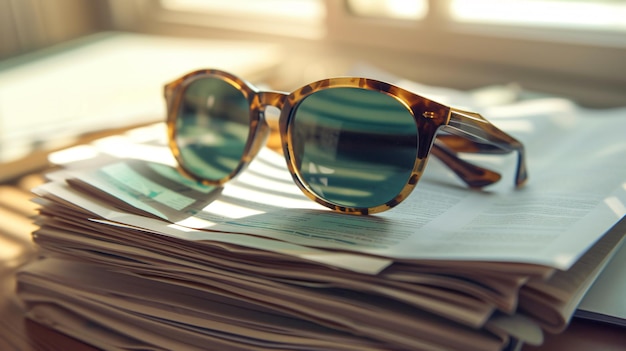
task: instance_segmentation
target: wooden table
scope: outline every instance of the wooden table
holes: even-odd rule
[[[30,234],[35,228],[31,218],[35,213],[35,205],[30,202],[31,195],[29,189],[43,181],[41,174],[34,173],[7,184],[0,184],[0,347],[0,351],[7,350],[33,351],[38,350],[96,350],[90,346],[26,319],[24,315],[24,311],[15,294],[15,271],[37,255],[36,250],[30,238]],[[524,346],[523,351],[563,350],[574,351],[602,350],[607,351],[626,350],[626,329],[611,325],[582,320],[574,320],[564,333],[557,335],[548,335],[545,343],[540,347]]]

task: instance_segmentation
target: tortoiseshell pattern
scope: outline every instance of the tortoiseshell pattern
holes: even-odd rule
[[[524,147],[520,142],[502,131],[478,114],[460,110],[443,105],[393,85],[377,80],[365,78],[345,77],[325,79],[307,85],[291,93],[271,91],[260,91],[249,83],[229,73],[213,69],[206,69],[189,73],[165,86],[164,91],[167,104],[167,123],[169,146],[178,162],[179,170],[189,177],[208,185],[223,185],[242,171],[251,161],[265,144],[271,132],[279,132],[282,151],[286,159],[288,168],[296,184],[307,197],[332,210],[345,213],[364,215],[385,211],[397,205],[409,195],[422,175],[430,153],[437,157],[471,187],[481,187],[497,182],[500,178],[500,174],[467,162],[458,157],[457,152],[492,153],[503,153],[518,152],[518,162],[515,182],[516,186],[522,186],[527,178]],[[385,204],[368,208],[357,208],[337,206],[316,195],[303,181],[295,164],[290,118],[293,110],[307,96],[321,90],[339,87],[360,88],[379,92],[391,96],[404,105],[414,118],[418,133],[418,144],[417,155],[411,176],[399,194]],[[239,89],[247,100],[250,107],[250,121],[248,138],[242,157],[237,167],[227,176],[217,181],[200,178],[186,168],[176,141],[176,123],[185,88],[198,78],[210,77],[220,79]],[[271,129],[264,115],[264,109],[269,106],[274,106],[281,111],[278,123],[278,131]],[[437,134],[441,130],[451,134]]]

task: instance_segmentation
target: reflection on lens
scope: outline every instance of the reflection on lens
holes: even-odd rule
[[[224,81],[214,78],[202,78],[191,83],[184,92],[176,123],[176,142],[180,151],[183,166],[188,170],[196,175],[209,180],[219,180],[231,174],[239,164],[244,151],[249,131],[249,107],[246,97],[235,87]]]
[[[304,182],[320,197],[338,206],[369,208],[384,204],[399,194],[411,175],[417,153],[417,129],[413,116],[405,106],[391,96],[375,91],[358,88],[330,88],[313,93],[302,101],[292,115],[292,137],[295,161]]]

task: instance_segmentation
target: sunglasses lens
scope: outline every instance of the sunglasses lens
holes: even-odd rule
[[[200,78],[189,84],[183,94],[176,122],[176,137],[175,141],[180,152],[180,158],[183,167],[197,176],[207,179],[217,181],[231,174],[240,164],[249,133],[249,103],[241,91],[227,82],[216,78]]]
[[[313,93],[301,101],[292,115],[292,138],[295,162],[304,183],[319,197],[335,205],[358,208],[370,208],[387,203],[399,194],[410,178],[415,163],[417,152],[417,128],[413,116],[405,106],[393,97],[376,91],[357,88],[330,88]]]

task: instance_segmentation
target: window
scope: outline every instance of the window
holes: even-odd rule
[[[186,26],[193,26],[206,29],[221,30],[243,33],[261,34],[277,36],[296,37],[308,39],[321,39],[325,34],[324,22],[325,16],[325,7],[323,2],[318,0],[176,0],[144,1],[140,9],[143,13],[142,24],[160,24]],[[125,14],[132,10],[132,2],[114,0],[114,5],[120,8],[119,13]],[[128,18],[129,21],[135,21],[135,18]]]
[[[438,0],[439,8],[447,12],[447,20],[451,22],[483,24],[495,24],[534,27],[539,26],[557,28],[588,29],[626,31],[626,1],[619,0],[471,0]],[[347,0],[347,7],[352,14],[364,17],[382,17],[409,20],[420,20],[433,15],[429,13],[429,4],[435,2],[424,0]]]
[[[412,21],[358,16],[346,10],[342,1],[327,1],[328,21],[328,40],[340,46],[350,46],[358,58],[367,53],[368,60],[395,72],[426,83],[461,88],[468,88],[514,81],[529,89],[571,97],[583,104],[597,106],[624,105],[626,93],[626,1],[544,0],[429,0],[426,13],[422,18]]]
[[[149,32],[278,42],[289,46],[290,60],[298,56],[325,64],[332,59],[343,57],[347,60],[366,60],[396,73],[425,83],[464,89],[514,81],[526,88],[571,97],[584,104],[598,106],[623,105],[626,89],[626,0],[313,0],[163,0],[159,2],[146,0],[109,0],[112,7],[113,20],[119,28]]]
[[[424,18],[428,12],[428,2],[424,0],[347,0],[347,8],[349,12],[357,16],[368,17],[373,17],[390,18],[406,20],[419,20]]]
[[[453,0],[450,4],[451,18],[456,21],[470,23],[490,23],[504,25],[559,27],[563,28],[605,30],[626,31],[626,2],[622,1],[558,0],[510,0],[506,1],[488,0]]]

